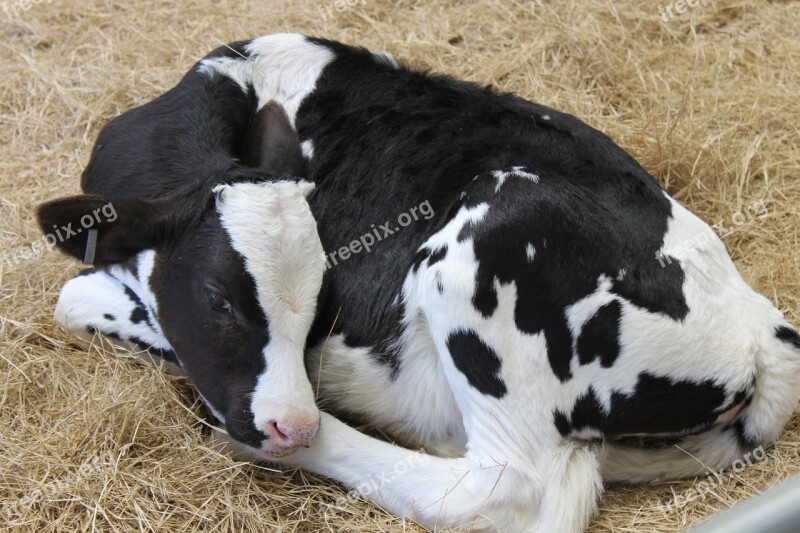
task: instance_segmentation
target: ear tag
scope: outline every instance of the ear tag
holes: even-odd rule
[[[94,263],[97,242],[98,230],[94,229],[89,229],[88,232],[85,252],[83,262],[85,264],[90,264]]]

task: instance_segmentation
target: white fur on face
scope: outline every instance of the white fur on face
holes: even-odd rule
[[[296,417],[298,412],[314,419],[318,413],[304,363],[304,350],[307,336],[314,317],[324,270],[324,251],[317,232],[317,226],[305,198],[314,187],[308,182],[273,182],[259,184],[247,183],[218,186],[213,191],[218,194],[217,207],[222,224],[229,236],[233,247],[244,259],[245,267],[254,279],[258,301],[268,320],[270,340],[263,350],[266,369],[258,378],[251,405],[256,428],[290,413]]]

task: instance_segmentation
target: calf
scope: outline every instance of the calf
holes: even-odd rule
[[[324,288],[307,341],[306,364],[311,382],[319,385],[319,402],[331,413],[388,432],[406,444],[435,454],[416,452],[368,437],[325,413],[311,445],[279,459],[336,479],[376,503],[431,528],[450,527],[506,531],[579,531],[586,528],[605,480],[636,481],[689,476],[728,466],[743,453],[776,439],[795,408],[800,391],[800,337],[768,300],[745,285],[714,231],[671,198],[648,173],[610,139],[571,116],[491,89],[407,69],[386,55],[291,33],[258,38],[202,60],[189,75],[210,87],[231,82],[259,110],[266,111],[237,146],[272,146],[273,122],[288,124],[286,157],[302,153],[305,174],[317,187],[308,198],[328,260]],[[217,351],[186,355],[165,325],[195,321],[191,304],[159,302],[158,317],[164,336],[154,347],[170,346],[213,408],[221,410],[210,379],[226,385],[241,367],[219,364]],[[103,143],[87,169],[87,180],[116,180],[110,161],[124,153]],[[127,120],[146,130],[167,128],[155,115],[133,111],[111,122],[100,136],[108,141],[115,124]],[[197,107],[188,94],[171,102],[191,124],[203,123],[215,104]],[[164,152],[158,144],[126,155],[146,168]],[[241,218],[227,227],[231,235],[269,222]],[[167,143],[192,149],[191,126]],[[275,455],[230,432],[258,457],[276,460]],[[690,238],[699,245],[679,258],[672,252]],[[305,390],[309,381],[297,371],[290,386]],[[268,310],[270,296],[259,291],[259,303]],[[247,370],[253,381],[261,369]]]

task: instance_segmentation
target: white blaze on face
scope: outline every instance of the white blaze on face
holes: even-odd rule
[[[324,270],[324,254],[315,222],[305,197],[313,190],[314,185],[306,182],[272,182],[259,184],[243,183],[216,187],[217,207],[222,224],[229,236],[233,247],[244,259],[246,269],[254,279],[258,301],[268,321],[270,340],[263,350],[266,370],[258,378],[251,405],[256,427],[260,429],[271,421],[285,418],[318,420],[318,412],[304,363],[304,346],[315,312]]]

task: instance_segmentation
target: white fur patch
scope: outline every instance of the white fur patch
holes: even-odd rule
[[[393,55],[386,51],[377,51],[372,54],[378,61],[398,69],[400,68],[400,64]]]
[[[219,73],[232,79],[246,92],[249,85],[254,86],[258,101],[258,109],[270,101],[275,101],[285,109],[290,122],[294,126],[297,111],[303,99],[314,90],[317,81],[323,70],[335,57],[334,53],[324,46],[312,43],[304,35],[293,33],[266,35],[253,40],[247,46],[246,50],[250,60],[224,57],[206,59],[201,62],[200,71],[208,74]]]
[[[522,166],[516,166],[507,171],[503,170],[497,170],[492,172],[492,175],[496,178],[497,182],[495,192],[499,192],[502,186],[509,177],[517,177],[530,180],[534,183],[539,183],[539,176],[535,174],[528,172]]]
[[[526,246],[526,255],[527,259],[529,262],[533,262],[535,258],[536,251],[535,247],[532,243],[528,243]]]
[[[314,155],[314,146],[312,141],[310,139],[301,141],[300,146],[302,154],[306,159],[312,159]]]

